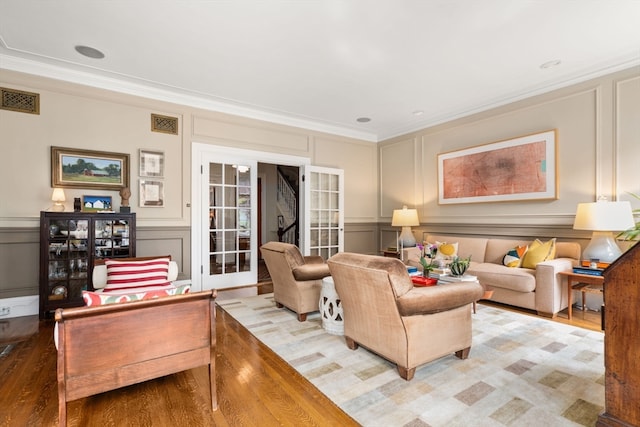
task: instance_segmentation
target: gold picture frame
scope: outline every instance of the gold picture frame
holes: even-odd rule
[[[109,190],[118,190],[125,187],[129,187],[129,154],[59,147],[51,146],[51,187],[78,188],[87,188]]]

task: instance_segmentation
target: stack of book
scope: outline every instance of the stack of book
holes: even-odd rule
[[[473,281],[477,281],[477,277],[473,275],[465,274],[461,276],[445,275],[437,279],[441,282],[458,282]]]
[[[602,276],[603,274],[604,268],[600,268],[580,267],[573,267],[573,272],[577,274],[581,274],[597,276]]]
[[[407,271],[410,277],[411,276],[421,276],[422,274],[419,270],[418,272],[418,268],[414,266],[407,266]]]
[[[450,269],[446,268],[436,268],[429,272],[429,277],[437,279],[439,279],[442,277],[450,275]]]

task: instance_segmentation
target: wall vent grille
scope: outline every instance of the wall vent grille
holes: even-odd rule
[[[39,94],[11,89],[5,88],[0,88],[1,94],[1,102],[0,109],[33,114],[40,114],[39,107]]]
[[[178,119],[174,117],[165,116],[156,114],[151,114],[151,131],[171,134],[178,135]]]

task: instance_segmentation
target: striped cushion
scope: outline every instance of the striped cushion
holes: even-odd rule
[[[168,289],[172,287],[168,280],[169,258],[159,258],[156,259],[140,261],[128,261],[108,260],[104,261],[107,268],[107,283],[103,292],[114,293],[132,293]]]
[[[126,293],[113,293],[82,291],[82,295],[86,306],[93,306],[118,303],[153,299],[169,296],[185,294],[190,292],[190,284],[184,284],[176,287],[172,285],[167,289],[138,292]]]

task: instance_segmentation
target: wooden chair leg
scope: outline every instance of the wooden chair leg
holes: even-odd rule
[[[411,381],[414,376],[416,368],[411,368],[409,369],[405,367],[401,367],[400,365],[397,365],[397,367],[400,377],[406,380],[407,381]]]
[[[276,301],[276,307],[278,308],[282,308],[284,307],[283,304],[280,303]]]
[[[456,351],[455,353],[456,357],[460,358],[461,359],[467,359],[469,355],[471,346],[461,350]]]
[[[299,322],[303,322],[306,321],[307,317],[307,313],[299,313],[297,317]]]
[[[347,343],[348,348],[352,350],[356,350],[359,346],[357,342],[354,340],[348,337],[345,337],[346,345]]]

